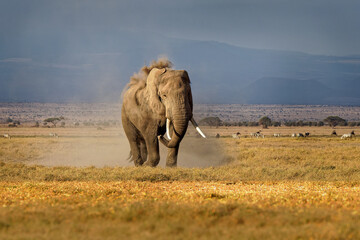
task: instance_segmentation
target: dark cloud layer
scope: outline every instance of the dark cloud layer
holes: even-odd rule
[[[360,23],[360,2],[356,0],[335,1],[331,0],[301,1],[293,0],[289,1],[281,0],[268,1],[264,0],[243,0],[239,1],[231,0],[220,1],[210,0],[201,0],[193,1],[189,0],[175,1],[160,0],[150,1],[145,0],[139,1],[126,0],[122,1],[107,0],[103,1],[94,1],[67,0],[59,1],[35,0],[31,1],[23,0],[1,0],[0,5],[0,23],[1,41],[19,38],[29,38],[30,42],[32,35],[50,34],[59,31],[71,38],[73,32],[86,30],[91,38],[92,33],[98,34],[121,30],[154,33],[172,37],[201,40],[214,40],[246,47],[271,49],[292,50],[318,54],[337,55],[360,54],[360,34],[358,30]],[[54,36],[53,42],[48,44],[56,44],[57,40]]]

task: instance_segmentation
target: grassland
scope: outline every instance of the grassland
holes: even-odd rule
[[[35,159],[43,159],[63,151],[68,151],[71,146],[79,146],[85,138],[90,147],[109,145],[121,137],[113,131],[78,130],[64,129],[59,138],[49,138],[47,132],[33,134],[34,129],[22,129],[14,130],[12,139],[0,139],[0,239],[160,239],[360,239],[360,137],[342,141],[339,137],[324,136],[330,129],[312,128],[320,134],[308,138],[270,137],[271,131],[287,133],[303,131],[305,129],[269,129],[265,139],[247,138],[234,139],[225,137],[215,139],[226,155],[222,166],[202,168],[180,168],[174,169],[121,167],[117,166],[105,167],[80,167],[62,166],[46,167],[33,164]],[[215,131],[224,136],[239,129],[230,128],[204,129],[208,132]],[[256,129],[240,129],[242,133]]]

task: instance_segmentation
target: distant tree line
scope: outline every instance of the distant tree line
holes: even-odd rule
[[[53,117],[45,119],[44,120],[43,122],[45,126],[49,123],[53,124],[53,127],[56,127],[58,122],[59,122],[65,119],[65,118],[61,116],[62,117]]]
[[[200,120],[198,125],[207,126],[247,126],[245,127],[262,126],[263,128],[272,127],[276,127],[285,126],[289,127],[304,126],[310,126],[308,127],[317,126],[329,126],[333,127],[338,126],[360,126],[360,121],[355,121],[349,122],[342,118],[337,116],[330,116],[321,121],[305,121],[301,120],[293,121],[286,121],[282,122],[278,121],[272,121],[269,117],[265,116],[256,121],[238,121],[240,122],[223,121],[217,117],[208,117]]]
[[[354,127],[355,126],[360,126],[360,122],[348,122],[348,126]]]
[[[276,127],[285,126],[289,127],[306,126],[312,127],[313,126],[328,126],[332,127],[341,126],[349,126],[351,127],[360,126],[360,121],[353,121],[349,122],[346,120],[338,116],[330,116],[321,121],[305,121],[301,120],[291,121],[283,121],[283,122],[271,120],[268,116],[264,116],[257,121],[223,121],[218,117],[207,117],[199,121],[199,125],[204,126],[236,126],[255,127],[262,126],[263,128],[272,127]],[[89,120],[82,122],[82,125],[89,127],[90,126],[100,126],[104,127],[115,126],[121,125],[119,120],[111,120],[95,121]],[[51,123],[53,127],[57,127],[57,124],[60,123],[60,127],[65,127],[65,118],[61,116],[62,117],[54,117],[48,118],[43,120],[43,127],[51,127],[47,125]],[[16,127],[20,125],[20,121],[8,117],[5,121],[9,127]],[[77,121],[72,124],[76,127],[79,127],[81,122]],[[37,121],[33,127],[40,127],[40,123]]]
[[[13,119],[9,117],[6,119],[6,123],[8,124],[8,127],[16,127],[22,124],[20,122],[19,120],[13,120]]]
[[[288,121],[284,122],[284,126],[289,126],[287,127],[294,126],[311,126],[309,127],[314,126],[323,126],[326,124],[322,121],[304,121],[301,120],[297,121]]]
[[[105,121],[105,120],[103,121],[87,121],[83,122],[83,125],[86,126],[104,126],[102,127],[116,126],[120,124],[120,121],[114,120],[109,120]]]

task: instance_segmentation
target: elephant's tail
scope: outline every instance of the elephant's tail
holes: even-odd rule
[[[131,151],[130,150],[127,160],[130,162],[134,161],[133,160]]]

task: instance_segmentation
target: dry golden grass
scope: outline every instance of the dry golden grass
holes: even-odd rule
[[[144,182],[132,181],[110,182],[0,182],[0,239],[104,239],[135,238],[161,239],[181,239],[188,238],[211,239],[297,239],[301,238],[334,239],[355,239],[360,237],[359,186],[343,183],[305,182],[259,182],[230,184],[215,182]]]
[[[0,188],[4,191],[0,198],[0,207],[18,207],[35,203],[48,204],[52,206],[58,206],[64,204],[75,204],[79,205],[86,204],[92,206],[114,202],[120,207],[126,207],[137,201],[152,201],[175,202],[179,204],[205,204],[208,200],[215,199],[220,203],[236,203],[261,208],[271,209],[284,207],[297,210],[308,207],[319,207],[346,210],[353,210],[356,216],[356,210],[360,208],[360,185],[343,182],[334,183],[324,182],[296,182],[292,181],[278,182],[242,182],[233,184],[218,182],[206,182],[180,181],[172,182],[164,181],[160,182],[136,181],[126,181],[108,182],[80,181],[56,182],[58,181],[44,182],[33,181],[27,182],[0,182]]]
[[[66,151],[85,142],[92,148],[107,150],[104,146],[118,143],[112,131],[104,132],[96,136],[87,137],[84,129],[79,130],[79,135],[73,130],[65,130],[59,138],[50,138],[45,133],[32,137],[27,134],[28,129],[20,129],[14,132],[15,137],[11,139],[0,138],[0,220],[0,239],[144,239],[262,239],[360,239],[360,137],[342,141],[339,137],[282,138],[242,138],[238,139],[226,138],[215,139],[224,150],[229,161],[218,167],[165,169],[161,168],[108,167],[101,168],[91,167],[48,167],[33,165],[34,159],[43,158]]]

